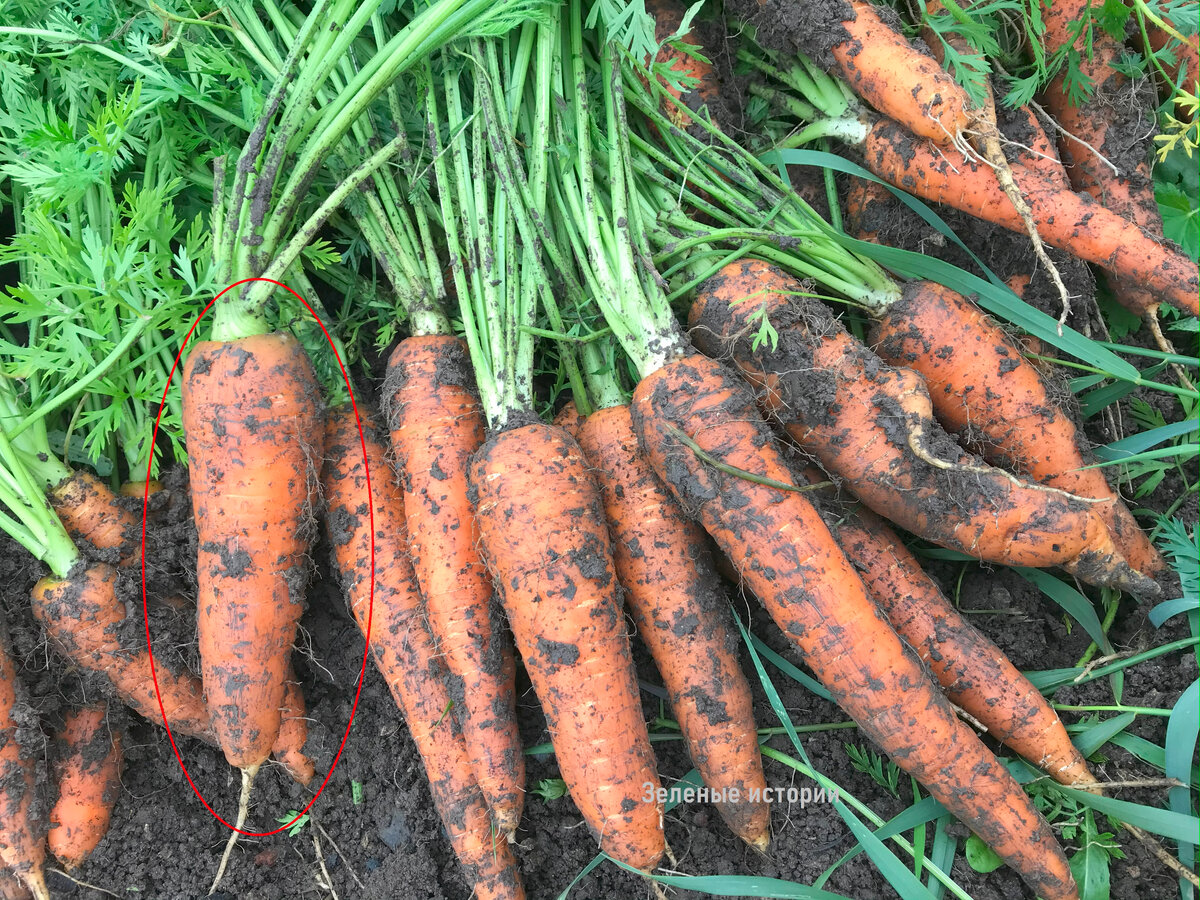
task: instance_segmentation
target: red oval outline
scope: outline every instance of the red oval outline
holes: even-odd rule
[[[286,823],[271,831],[257,832],[242,830],[229,823],[216,812],[198,790],[183,760],[168,722],[157,677],[150,631],[146,577],[146,533],[152,457],[148,460],[143,501],[141,544],[141,568],[144,623],[152,677],[161,715],[173,750],[187,781],[199,800],[211,815],[231,830],[248,837],[263,837],[277,834],[289,828],[306,815],[324,790],[337,766],[349,736],[360,699],[370,648],[369,638],[372,619],[375,581],[375,555],[373,503],[368,462],[362,422],[346,368],[324,324],[308,302],[286,284],[268,278],[247,278],[229,285],[207,304],[190,327],[176,356],[167,380],[152,434],[151,447],[156,443],[162,414],[173,379],[187,345],[201,320],[225,293],[242,284],[258,281],[268,282],[286,290],[302,303],[320,327],[336,358],[347,388],[359,433],[367,490],[370,533],[370,554],[369,601],[364,653],[350,718],[335,758],[320,786],[308,804]]]

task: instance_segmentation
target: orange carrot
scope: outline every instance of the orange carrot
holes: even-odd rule
[[[965,91],[932,59],[913,48],[906,39],[881,20],[871,4],[865,0],[849,0],[854,16],[840,23],[848,35],[848,39],[833,46],[832,51],[844,77],[854,91],[882,114],[903,124],[916,134],[939,143],[953,143],[971,124],[970,100]]]
[[[1098,468],[1090,468],[1080,449],[1080,437],[1073,421],[1051,399],[1045,382],[1003,331],[977,307],[958,294],[928,281],[908,284],[902,300],[885,310],[877,320],[870,339],[880,356],[894,364],[912,367],[925,378],[938,418],[957,431],[983,435],[982,451],[988,459],[1042,483],[1077,495],[1102,501],[1094,506],[1107,527],[1117,547],[1134,568],[1155,578],[1167,571],[1166,563]]]
[[[573,400],[569,400],[557,413],[552,421],[555,426],[561,428],[578,441],[579,431],[585,418],[580,414]]]
[[[1096,781],[1053,708],[992,641],[964,619],[895,534],[871,511],[829,507],[823,518],[895,630],[921,657],[953,702],[986,727],[990,734],[1065,785],[1092,784]]]
[[[1082,194],[1048,188],[1031,178],[1022,181],[1038,229],[1045,242],[1143,285],[1158,300],[1171,303],[1190,315],[1197,315],[1197,267],[1176,248],[1159,242],[1155,237]],[[881,118],[868,128],[862,147],[866,164],[873,172],[893,184],[928,201],[943,203],[1022,234],[1025,226],[990,168],[948,148],[935,149],[931,144],[919,140],[895,123]]]
[[[344,406],[331,410],[326,427],[327,456],[321,477],[327,500],[326,526],[348,605],[367,638],[374,659],[403,715],[423,761],[434,803],[450,837],[455,852],[480,900],[519,900],[525,896],[508,842],[495,828],[473,770],[473,763],[457,719],[450,712],[451,702],[443,660],[426,625],[418,583],[409,557],[403,493],[393,478],[384,448],[369,422],[363,422],[367,461],[364,469],[363,450],[353,408]]]
[[[129,497],[140,499],[148,495],[152,495],[161,492],[164,488],[163,484],[154,478],[148,481],[131,481],[123,483],[119,491],[120,496]]]
[[[199,546],[198,635],[205,693],[218,740],[229,762],[250,778],[269,755],[280,730],[289,656],[303,605],[303,590],[307,575],[306,553],[314,531],[311,514],[316,480],[314,467],[322,456],[321,405],[315,376],[300,343],[288,335],[266,333],[228,342],[201,342],[192,348],[184,368],[183,417],[188,442],[190,482]]]
[[[1066,860],[1046,822],[1010,774],[956,716],[914,655],[889,626],[811,504],[802,495],[731,473],[734,469],[779,485],[795,483],[749,390],[732,370],[703,356],[691,355],[668,362],[642,379],[634,394],[633,425],[652,465],[687,511],[695,516],[728,555],[784,633],[798,646],[812,671],[867,735],[1020,873],[1038,895],[1049,900],[1069,900],[1079,897]],[[695,450],[729,468],[710,466]]]
[[[118,551],[117,561],[122,565],[129,565],[136,555],[140,539],[140,523],[137,517],[120,503],[115,493],[100,479],[86,471],[77,471],[47,492],[50,501],[68,533],[76,542],[85,541],[100,551]]]
[[[120,733],[109,729],[107,704],[102,702],[68,712],[64,726],[57,736],[58,753],[54,772],[58,795],[50,816],[49,849],[69,871],[78,867],[92,852],[108,830],[113,808],[121,792],[122,743]]]
[[[160,722],[162,717],[151,671],[150,655],[138,638],[128,638],[129,634],[144,634],[138,613],[131,616],[115,592],[118,571],[108,564],[97,564],[67,579],[45,578],[38,582],[32,593],[32,611],[57,649],[73,662],[83,668],[106,675],[123,701],[142,716],[153,722]],[[186,672],[174,673],[159,659],[155,667],[164,709],[173,732],[215,742],[199,679]]]
[[[484,442],[485,424],[464,341],[450,335],[424,335],[403,340],[390,357],[387,388],[391,438],[404,495],[413,560],[432,631],[451,675],[450,686],[478,782],[499,828],[512,833],[520,821],[524,799],[524,762],[515,714],[515,663],[508,639],[496,614],[491,579],[478,553],[478,531],[467,494],[467,462]]]
[[[514,637],[546,716],[560,771],[578,808],[606,854],[643,871],[655,868],[664,852],[661,803],[646,802],[647,784],[657,789],[659,782],[643,716],[600,493],[576,442],[560,429],[538,423],[514,426],[490,438],[472,461],[469,473],[485,556],[495,576]]]
[[[28,707],[23,685],[19,680],[11,652],[6,622],[0,617],[0,785],[4,786],[0,798],[0,863],[9,868],[29,889],[37,900],[50,900],[44,877],[45,851],[46,847],[44,823],[35,819],[37,784],[36,755],[29,750],[24,723],[35,715]]]
[[[584,420],[578,443],[594,469],[603,495],[617,572],[640,635],[655,660],[691,756],[708,788],[731,800],[714,804],[726,823],[743,840],[760,851],[769,845],[770,804],[758,799],[766,787],[758,745],[750,687],[737,661],[737,641],[703,530],[686,516],[639,452],[628,405],[601,409]]]
[[[934,420],[928,391],[916,372],[890,367],[852,338],[822,304],[797,296],[798,284],[781,270],[757,260],[742,260],[726,267],[699,289],[690,317],[696,346],[719,357],[732,351],[735,363],[763,395],[763,404],[796,441],[819,457],[825,469],[847,480],[852,490],[872,509],[924,538],[984,560],[1013,565],[1066,567],[1083,580],[1156,595],[1158,586],[1129,567],[1114,546],[1102,521],[1088,503],[1060,491],[1026,483],[967,454]],[[778,347],[753,349],[747,331],[761,309],[779,333]]]
[[[280,731],[272,749],[272,756],[279,761],[294,779],[303,786],[309,784],[315,776],[315,766],[311,759],[305,755],[304,748],[308,735],[305,701],[300,684],[289,666],[286,685],[286,691],[281,709],[282,718]]]
[[[698,110],[705,106],[720,121],[721,90],[712,63],[663,42],[677,32],[683,23],[684,7],[673,0],[646,0],[645,9],[655,19],[655,40],[662,43],[654,62],[666,65],[678,77],[694,80],[690,87],[683,90],[670,85],[660,77],[668,93],[677,100],[682,101],[682,106],[666,104],[663,111],[672,124],[679,128],[687,128],[692,119],[686,109]],[[685,43],[690,43],[690,34],[680,39]]]
[[[1091,27],[1089,40],[1082,31],[1074,39],[1080,74],[1092,84],[1092,96],[1074,105],[1068,94],[1063,73],[1056,77],[1043,93],[1043,104],[1064,129],[1059,144],[1072,187],[1156,237],[1162,238],[1162,222],[1152,184],[1149,149],[1154,120],[1149,112],[1140,123],[1141,109],[1151,110],[1153,103],[1131,103],[1134,84],[1115,68],[1125,48],[1113,37],[1098,27]],[[1054,54],[1071,41],[1071,23],[1089,15],[1089,0],[1058,0],[1042,4],[1046,29],[1044,41],[1047,54]],[[1112,286],[1117,300],[1135,312],[1143,313],[1158,306],[1154,293],[1143,288],[1139,282],[1116,271]],[[1110,163],[1115,161],[1120,171],[1114,171]]]

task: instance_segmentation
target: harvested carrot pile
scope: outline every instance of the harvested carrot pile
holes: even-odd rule
[[[16,0],[0,10],[0,897],[321,898],[785,897],[1097,900],[1194,896],[1199,820],[1197,450],[1197,4],[1188,0],[1079,3],[707,0],[689,8],[670,0],[286,0],[148,6],[120,0]]]

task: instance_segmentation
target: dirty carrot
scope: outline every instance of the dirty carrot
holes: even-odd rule
[[[705,785],[720,796],[740,799],[714,803],[719,813],[737,836],[760,851],[769,843],[769,803],[750,800],[766,789],[753,714],[751,690],[737,659],[737,641],[704,531],[682,511],[638,449],[628,405],[622,404],[594,411],[582,424],[578,440],[587,460],[595,467],[613,542],[616,570],[643,643],[648,647],[665,684],[672,708]]]
[[[76,665],[107,676],[125,704],[152,722],[160,722],[164,712],[173,732],[215,742],[199,679],[187,672],[174,672],[161,660],[156,661],[155,671],[162,700],[161,712],[148,650],[144,646],[144,626],[138,613],[130,615],[123,600],[116,595],[117,570],[106,564],[96,564],[66,578],[49,577],[41,580],[32,592],[32,612],[45,629],[54,647]]]
[[[26,729],[22,724],[34,715],[30,709],[13,660],[6,621],[0,618],[0,784],[4,785],[0,798],[0,859],[29,889],[37,900],[50,900],[44,878],[45,850],[45,823],[35,819],[37,784],[36,760],[38,755],[32,751]]]
[[[450,674],[449,685],[478,781],[498,826],[507,833],[517,829],[524,801],[525,768],[515,713],[515,665],[511,645],[497,616],[491,577],[479,554],[479,533],[468,496],[467,463],[484,441],[485,421],[464,341],[449,334],[414,335],[400,343],[390,357],[385,391],[391,439],[404,496],[413,562],[432,630]]]
[[[1104,521],[1118,549],[1135,569],[1154,578],[1166,572],[1166,563],[1106,479],[1101,468],[1092,467],[1079,448],[1081,439],[1074,421],[1053,401],[1043,378],[1000,327],[963,296],[928,281],[909,284],[902,300],[880,313],[869,338],[878,355],[895,365],[911,367],[925,378],[937,417],[952,430],[978,435],[982,454],[997,464],[1042,483],[1076,495],[1102,501],[1093,507]]]
[[[818,456],[826,470],[845,479],[854,493],[879,514],[932,541],[981,559],[1011,565],[1064,566],[1087,582],[1116,586],[1154,596],[1158,589],[1150,579],[1132,570],[1114,546],[1103,522],[1087,502],[1064,492],[1022,481],[966,453],[935,421],[927,388],[915,371],[890,367],[848,334],[826,307],[801,295],[800,284],[777,268],[757,260],[742,260],[726,267],[698,290],[689,319],[696,345],[717,358],[732,353],[735,364],[761,392],[763,404],[797,442]],[[766,315],[780,335],[776,346],[751,347],[752,316]]]
[[[294,779],[303,786],[309,784],[315,776],[315,766],[311,759],[305,755],[304,748],[308,735],[305,700],[300,684],[294,672],[289,668],[281,711],[281,725],[279,734],[272,748],[272,756],[279,761]]]
[[[933,673],[951,700],[986,728],[989,734],[1050,774],[1057,781],[1067,785],[1092,784],[1095,780],[1080,752],[1074,747],[1057,713],[991,640],[963,618],[891,529],[869,510],[826,505],[822,503],[823,518],[897,633],[907,641]]]
[[[530,211],[543,208],[550,174],[552,88],[561,75],[554,61],[563,58],[557,9],[534,32],[526,115],[519,116],[499,98],[497,42],[476,42],[472,52],[485,64],[472,71],[473,109],[463,109],[461,75],[451,66],[426,97],[443,229],[454,267],[457,301],[490,435],[468,467],[470,491],[486,561],[535,692],[545,712],[559,770],[590,831],[606,854],[643,871],[655,868],[665,851],[661,802],[645,794],[659,782],[638,689],[600,493],[577,444],[565,431],[542,423],[534,411],[532,328],[540,305],[556,332],[565,331],[551,282],[533,248],[538,245]],[[518,139],[512,129],[525,120],[533,127]],[[561,353],[570,379],[570,349]],[[519,179],[531,202],[517,194]]]
[[[58,795],[50,814],[50,828],[47,840],[49,849],[69,871],[74,870],[89,856],[107,832],[113,808],[121,792],[120,773],[123,759],[121,734],[109,726],[107,704],[102,702],[68,711],[64,725],[56,739],[56,759],[53,773]]]
[[[1041,897],[1062,900],[1079,896],[1066,861],[1047,824],[1013,778],[961,722],[916,658],[889,626],[811,504],[799,493],[771,485],[795,485],[770,429],[757,410],[753,395],[731,368],[693,352],[677,324],[661,285],[636,249],[645,240],[638,205],[631,202],[628,148],[619,147],[625,124],[622,96],[613,94],[606,67],[619,65],[608,47],[601,61],[605,116],[603,131],[616,146],[601,166],[594,160],[586,96],[574,96],[562,115],[572,114],[578,123],[572,132],[581,162],[581,196],[593,199],[601,183],[610,187],[603,219],[593,210],[587,228],[598,239],[576,249],[575,256],[608,263],[598,267],[603,289],[592,293],[641,378],[632,398],[632,422],[641,447],[657,474],[683,507],[717,542],[832,696],[876,743],[1014,867]]]
[[[363,443],[353,408],[345,404],[330,411],[326,428],[327,455],[321,476],[327,499],[326,527],[348,606],[367,638],[375,664],[387,682],[421,756],[434,802],[455,852],[480,900],[519,900],[525,896],[507,839],[494,825],[474,774],[471,758],[456,716],[446,714],[452,705],[447,683],[449,674],[425,622],[422,599],[409,556],[403,495],[392,474],[386,453],[369,420],[363,422]]]

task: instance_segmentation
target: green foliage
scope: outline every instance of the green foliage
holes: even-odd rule
[[[285,815],[275,819],[276,823],[283,825],[287,825],[291,823],[288,829],[288,836],[294,838],[303,830],[310,820],[310,813],[301,814],[295,810],[289,810]]]
[[[852,765],[855,769],[868,775],[878,784],[894,796],[899,796],[899,782],[901,771],[892,761],[887,761],[872,749],[860,747],[847,743],[843,745]]]
[[[534,793],[541,797],[543,801],[549,801],[559,799],[567,794],[567,786],[565,780],[558,778],[553,778],[549,779],[541,779],[534,789]]]

